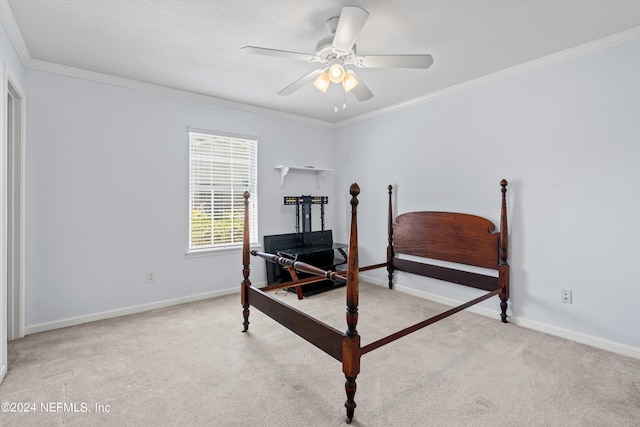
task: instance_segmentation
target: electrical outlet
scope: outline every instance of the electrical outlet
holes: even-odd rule
[[[157,274],[155,270],[148,270],[146,273],[146,282],[148,283],[152,283],[156,282],[156,278]]]
[[[572,290],[568,289],[561,289],[561,302],[569,304],[572,304]]]

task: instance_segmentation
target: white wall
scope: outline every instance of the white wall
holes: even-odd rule
[[[361,264],[384,261],[386,244],[386,185],[396,184],[398,211],[443,210],[471,212],[499,222],[500,178],[509,180],[508,199],[510,220],[511,312],[521,323],[586,337],[633,347],[640,355],[640,288],[637,277],[640,234],[638,186],[640,181],[640,41],[635,41],[505,80],[379,117],[345,126],[336,131],[335,145],[338,192],[355,180],[361,185],[360,224]],[[455,300],[469,300],[473,292],[403,276],[398,283]],[[573,289],[573,305],[560,302],[560,288]],[[380,271],[368,274],[376,280],[385,280],[386,272]],[[497,311],[497,302],[489,299],[482,305]],[[338,215],[346,218],[347,205]]]
[[[333,158],[331,128],[221,107],[206,103],[172,97],[38,71],[29,70],[27,74],[28,89],[27,254],[26,322],[29,332],[89,319],[96,314],[197,295],[238,291],[242,279],[240,251],[210,256],[187,258],[188,230],[188,167],[187,126],[258,137],[259,141],[259,226],[261,235],[294,231],[295,219],[293,208],[282,206],[283,196],[321,193],[333,199],[334,178],[329,174],[319,191],[315,175],[303,173],[287,175],[284,188],[280,189],[280,173],[273,167],[282,164],[330,166]],[[252,273],[253,283],[265,282],[265,264],[256,260]],[[157,271],[157,283],[147,284],[144,275],[149,268]],[[331,226],[335,214],[328,208],[327,225]]]

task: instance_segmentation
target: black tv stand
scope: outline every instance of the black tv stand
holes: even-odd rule
[[[328,203],[328,196],[296,196],[284,197],[284,205],[296,205],[296,233],[264,236],[264,248],[267,253],[271,253],[307,263],[322,269],[336,271],[338,267],[347,263],[346,244],[334,243],[331,230],[324,230],[324,205]],[[300,279],[309,276],[288,269],[278,264],[266,262],[268,284],[285,283],[289,281]],[[299,299],[313,294],[345,285],[345,281],[336,281],[326,280],[295,288]],[[311,207],[315,204],[319,204],[321,209],[321,231],[311,231]]]
[[[265,253],[276,253],[286,257],[307,263],[322,269],[335,271],[347,263],[347,255],[346,251],[348,244],[334,243],[331,230],[309,232],[310,242],[304,245],[301,233],[294,233],[264,236]],[[284,283],[309,276],[301,273],[293,272],[281,265],[267,262],[267,280],[268,284]],[[306,285],[297,288],[298,298],[311,295],[345,285],[345,281],[335,281],[327,280]]]

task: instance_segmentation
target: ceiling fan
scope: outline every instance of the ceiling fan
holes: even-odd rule
[[[308,83],[313,82],[314,86],[323,92],[327,90],[331,83],[341,83],[345,91],[353,93],[358,100],[363,101],[370,99],[374,95],[352,69],[346,69],[351,65],[360,68],[411,68],[426,69],[434,62],[431,55],[424,54],[394,55],[358,55],[356,51],[356,41],[369,16],[369,12],[357,6],[344,6],[339,17],[331,17],[326,23],[333,35],[324,38],[317,43],[315,54],[310,54],[251,46],[246,46],[241,49],[248,53],[289,58],[323,64],[322,68],[310,72],[277,93],[281,95],[290,95]]]

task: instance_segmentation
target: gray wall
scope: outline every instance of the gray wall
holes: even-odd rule
[[[362,263],[384,261],[386,242],[386,185],[396,185],[396,208],[401,212],[416,210],[445,210],[471,212],[499,222],[500,179],[505,178],[510,182],[508,195],[512,276],[512,315],[522,324],[578,339],[614,342],[637,349],[640,345],[640,288],[636,274],[640,233],[638,187],[640,180],[640,41],[635,41],[389,114],[342,127],[336,131],[335,144],[338,192],[356,180],[361,186],[360,246]],[[476,293],[402,275],[399,284],[457,301],[467,301]],[[573,305],[560,302],[560,288],[573,289]],[[368,273],[368,277],[384,281],[386,274],[382,271]],[[496,311],[498,302],[489,299],[482,306]],[[346,218],[346,205],[339,215]]]
[[[273,167],[280,164],[330,166],[333,158],[331,128],[238,111],[207,104],[37,71],[30,70],[28,74],[27,261],[26,323],[29,327],[77,318],[196,295],[236,292],[242,279],[239,251],[230,251],[204,256],[187,257],[188,233],[188,163],[187,126],[257,137],[259,158],[259,235],[294,231],[295,217],[293,207],[282,205],[283,196],[322,192],[333,201],[333,175],[328,175],[319,191],[314,175],[302,173],[287,175],[284,188],[280,189],[280,173]],[[264,262],[255,261],[252,278],[257,284],[265,281]],[[149,268],[157,271],[157,283],[147,284],[145,274]],[[328,209],[327,224],[332,225],[334,216]]]

